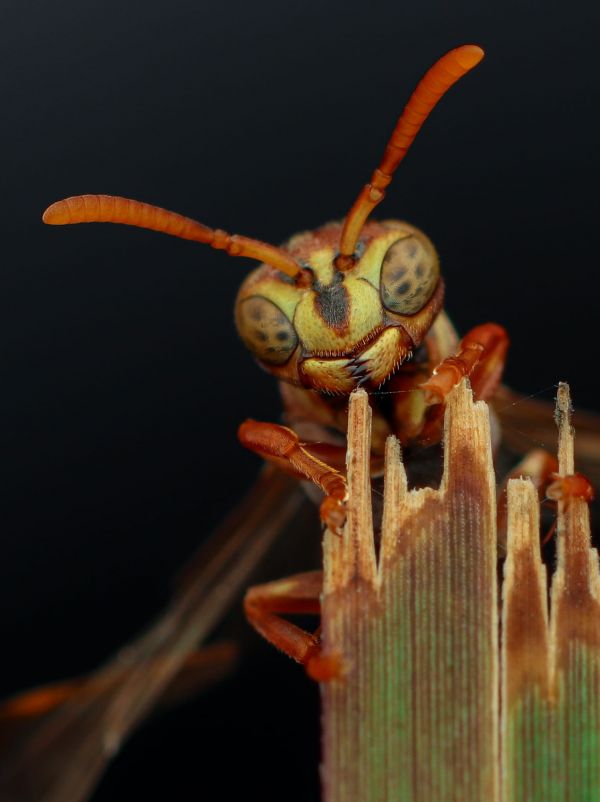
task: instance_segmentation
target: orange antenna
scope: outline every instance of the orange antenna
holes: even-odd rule
[[[362,229],[370,213],[385,198],[385,189],[390,183],[395,171],[403,159],[427,117],[441,98],[452,85],[481,61],[485,52],[477,45],[465,45],[452,50],[438,60],[428,71],[416,87],[401,115],[387,145],[382,159],[378,167],[374,172],[369,183],[361,191],[345,220],[341,237],[340,254],[336,261],[336,267],[342,270],[349,269],[354,263],[354,252]]]
[[[47,208],[43,215],[43,220],[46,224],[55,225],[96,222],[105,222],[131,225],[172,235],[181,238],[207,244],[216,249],[221,249],[233,256],[243,256],[259,260],[293,277],[300,273],[301,267],[293,258],[282,249],[260,241],[237,235],[231,235],[224,231],[210,228],[192,219],[150,204],[117,196],[103,195],[81,195],[58,201]]]

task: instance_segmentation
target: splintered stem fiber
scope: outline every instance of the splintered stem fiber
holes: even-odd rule
[[[505,633],[503,655],[504,682],[503,745],[506,802],[597,802],[600,798],[600,580],[597,553],[591,547],[588,507],[583,499],[571,498],[558,503],[557,566],[552,580],[550,624],[546,612],[547,585],[539,551],[539,511],[537,499],[530,482],[517,480],[510,483],[508,554],[505,569],[503,628]],[[559,428],[559,474],[565,476],[574,472],[574,434],[571,424],[570,398],[567,385],[561,384],[558,389],[556,418]]]
[[[441,802],[497,801],[498,765],[497,688],[498,684],[495,503],[487,408],[473,402],[470,389],[464,383],[451,396],[448,403],[444,476],[439,490],[408,491],[398,444],[392,439],[387,447],[386,488],[380,564],[376,569],[373,529],[370,517],[370,486],[364,480],[364,467],[369,461],[369,443],[364,434],[369,418],[367,394],[355,392],[351,404],[351,421],[359,422],[358,428],[349,427],[349,524],[342,539],[328,532],[325,543],[325,581],[323,605],[323,637],[325,652],[341,654],[347,667],[344,679],[323,685],[324,723],[324,781],[326,802],[386,800]],[[355,495],[366,493],[367,504]]]
[[[322,685],[324,802],[592,802],[600,800],[600,577],[597,552],[591,548],[588,507],[582,498],[567,498],[558,504],[557,567],[552,579],[549,610],[547,573],[541,557],[539,499],[530,479],[513,479],[508,486],[508,535],[502,594],[502,622],[498,622],[499,592],[497,585],[496,498],[487,407],[474,401],[466,381],[449,394],[445,421],[443,478],[439,489],[409,490],[398,441],[390,437],[386,452],[384,513],[378,560],[375,551],[369,480],[370,413],[367,394],[358,390],[351,398],[348,444],[348,523],[342,537],[327,532],[324,543],[324,589],[322,603],[323,652],[341,657],[344,675]],[[559,463],[562,477],[574,472],[574,450],[568,387],[562,384],[558,391]]]

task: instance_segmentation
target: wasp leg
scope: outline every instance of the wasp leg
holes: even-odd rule
[[[426,396],[426,402],[430,405],[443,403],[450,390],[466,375],[470,378],[472,388],[477,398],[485,400],[493,394],[499,383],[502,373],[509,341],[505,328],[493,323],[486,323],[474,328],[461,340],[457,353],[443,360],[433,372],[431,376],[422,386]]]
[[[556,532],[557,528],[557,524],[558,522],[556,517],[540,543],[542,547],[546,545],[550,542]]]
[[[536,488],[540,502],[545,498],[548,486],[558,468],[557,458],[543,449],[535,449],[526,454],[523,458],[505,477],[498,490],[497,497],[498,501],[497,512],[497,534],[499,551],[504,554],[506,550],[507,536],[507,487],[510,480],[516,478],[529,478]],[[552,531],[547,538],[551,537]],[[542,545],[546,542],[545,538]]]
[[[283,579],[252,587],[248,592],[244,601],[244,607],[247,619],[256,630],[267,640],[291,658],[304,665],[308,674],[314,679],[321,682],[339,678],[342,673],[341,659],[338,655],[322,656],[318,629],[315,633],[307,632],[280,616],[280,614],[320,614],[320,597],[322,590],[322,572],[314,571],[299,574]]]
[[[547,489],[547,496],[554,501],[561,501],[567,505],[572,498],[582,498],[586,503],[590,503],[594,500],[595,495],[593,486],[587,477],[580,473],[561,475],[557,473],[553,473],[551,478],[554,479]]]
[[[476,399],[486,400],[492,396],[500,381],[509,343],[509,338],[504,328],[494,323],[487,323],[473,328],[461,341],[455,355],[446,358],[434,369],[428,380],[421,385],[426,406],[430,408],[428,412],[420,439],[426,443],[439,438],[446,397],[455,385],[465,377],[469,377]]]
[[[558,507],[558,502],[568,505],[572,499],[577,498],[583,499],[588,504],[595,500],[594,488],[591,482],[584,474],[578,473],[569,474],[561,476],[558,472],[552,472],[549,478],[553,481],[547,486],[546,493],[546,500],[550,503]],[[542,546],[547,544],[555,533],[557,528],[558,518],[556,518],[542,541]]]
[[[318,444],[303,443],[291,429],[277,424],[247,420],[239,427],[238,434],[240,442],[246,447],[255,452],[284,471],[298,478],[310,480],[326,494],[321,506],[321,519],[331,531],[340,535],[345,522],[347,490],[346,480],[340,472],[317,457],[310,449],[318,449]],[[331,457],[333,449],[345,454],[343,447],[326,445],[326,452]]]
[[[313,441],[333,443],[344,446],[338,451],[339,457],[334,461],[328,456],[315,455],[341,470],[345,470],[345,453],[346,433],[348,425],[348,407],[347,398],[330,396],[326,398],[310,390],[280,381],[279,387],[284,407],[284,422],[295,430],[303,441],[311,441],[310,453],[315,453],[312,446]],[[383,473],[383,458],[387,438],[392,432],[389,422],[374,405],[372,409],[372,423],[371,446],[372,458],[371,469]],[[380,459],[374,466],[375,458]]]
[[[511,478],[525,477],[531,479],[537,491],[541,502],[545,501],[551,504],[555,504],[560,501],[567,504],[574,498],[580,498],[589,503],[594,500],[594,487],[586,476],[580,473],[569,474],[562,476],[557,473],[558,463],[555,457],[542,449],[535,449],[525,456],[521,462],[509,473],[503,482],[498,493],[498,503],[497,524],[499,548],[506,551],[507,510],[506,493],[508,482]],[[556,530],[557,524],[555,520],[542,540],[541,545],[545,545],[550,541]]]

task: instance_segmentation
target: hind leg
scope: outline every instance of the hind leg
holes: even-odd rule
[[[321,682],[342,677],[341,659],[336,656],[322,656],[318,629],[315,633],[306,632],[280,615],[289,614],[319,614],[322,588],[322,574],[319,570],[295,575],[291,577],[256,586],[249,590],[244,601],[244,607],[247,619],[257,631],[271,643],[290,657],[305,666],[307,673],[314,679]]]

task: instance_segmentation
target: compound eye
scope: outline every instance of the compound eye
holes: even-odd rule
[[[433,293],[439,279],[439,266],[437,256],[433,248],[413,234],[391,244],[383,260],[380,281],[380,291],[383,304],[389,311],[403,315],[413,315],[423,308]]]
[[[297,346],[298,338],[292,324],[276,304],[261,296],[252,296],[239,303],[236,312],[236,324],[240,335],[244,343],[255,356],[262,361],[274,365],[280,365],[287,361]]]

